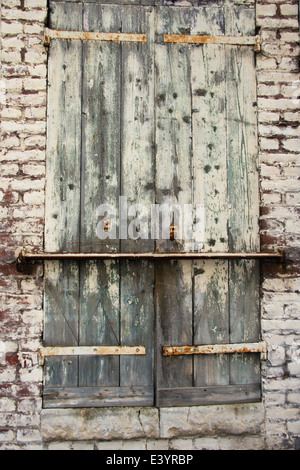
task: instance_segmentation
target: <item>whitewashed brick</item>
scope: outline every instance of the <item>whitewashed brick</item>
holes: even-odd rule
[[[17,22],[5,22],[2,18],[1,29],[1,33],[3,36],[8,35],[14,35],[19,34],[23,32],[23,26],[21,23]]]
[[[284,19],[267,17],[258,17],[257,20],[257,26],[259,26],[263,28],[272,28],[276,29],[291,28],[297,28],[298,26],[298,19],[296,18],[288,18]]]
[[[41,8],[43,9],[47,8],[47,0],[25,0],[25,7],[31,9],[37,8]]]
[[[22,110],[17,108],[9,107],[3,107],[1,111],[2,119],[13,119],[17,120],[21,119],[22,115]]]
[[[46,116],[46,107],[40,106],[42,107],[36,107],[26,108],[25,111],[25,117],[31,119],[44,119]]]
[[[283,142],[283,146],[285,150],[288,150],[294,152],[300,152],[300,138],[298,139],[288,139]]]
[[[15,411],[16,407],[15,401],[13,398],[9,398],[5,397],[4,398],[0,398],[0,412],[6,412]],[[0,441],[1,443],[1,438]]]
[[[298,4],[282,4],[284,5],[280,5],[280,13],[285,16],[298,16]]]
[[[30,51],[25,53],[25,62],[31,64],[42,64],[46,62],[47,57],[45,53],[37,51]]]
[[[279,122],[280,118],[280,114],[279,112],[261,111],[258,114],[258,121],[262,123],[275,122]]]
[[[45,29],[45,25],[42,23],[35,22],[35,23],[24,24],[24,33],[30,35],[35,34],[39,34],[39,35],[43,33]]]
[[[258,98],[258,104],[259,108],[263,108],[267,110],[282,110],[282,111],[295,109],[298,110],[300,106],[300,99],[289,99],[281,98],[283,99],[262,98]]]
[[[24,203],[27,204],[38,205],[43,204],[44,200],[44,193],[40,191],[32,191],[24,193]]]
[[[27,442],[31,442],[40,441],[41,439],[41,435],[39,429],[32,429],[28,428],[26,429],[21,429],[17,431],[17,441],[21,442],[22,443]]]
[[[260,4],[258,3],[256,7],[256,12],[257,16],[272,16],[276,15],[277,8],[275,4],[265,5],[267,4]]]
[[[16,51],[7,51],[3,50],[1,54],[1,61],[9,64],[14,63],[21,63],[21,56],[20,52]]]
[[[277,139],[273,139],[261,138],[260,141],[260,148],[263,150],[274,150],[279,149],[279,143]]]
[[[15,20],[36,21],[43,22],[46,18],[46,11],[44,8],[43,10],[33,9],[26,10],[13,8],[5,9],[7,8],[2,8],[2,17],[6,20]]]
[[[24,82],[24,89],[27,90],[45,90],[46,88],[46,80],[44,79],[40,79],[36,78],[32,79],[31,78],[29,79],[25,79]]]

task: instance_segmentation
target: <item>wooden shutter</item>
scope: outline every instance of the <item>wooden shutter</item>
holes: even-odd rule
[[[165,43],[164,34],[234,36],[254,36],[254,4],[218,2],[196,7],[156,6],[165,2],[150,1],[88,2],[54,1],[50,2],[50,30],[142,34],[148,36],[145,42],[135,42],[52,39],[49,51],[48,127],[45,250],[51,252],[141,252],[190,251],[190,240],[99,240],[96,233],[97,209],[100,204],[119,205],[119,196],[126,196],[130,203],[153,204],[203,204],[205,208],[205,240],[197,239],[192,249],[207,251],[255,251],[259,250],[255,68],[253,47],[222,44],[191,44]],[[47,357],[45,361],[44,407],[136,405],[174,406],[207,403],[251,401],[260,399],[259,353],[201,356],[163,356],[163,347],[168,346],[254,342],[259,340],[258,262],[251,260],[230,261],[220,260],[192,261],[107,260],[103,261],[46,261],[45,266],[45,346],[146,346],[146,355],[79,356]]]
[[[118,208],[120,194],[128,197],[132,203],[140,199],[153,202],[154,191],[147,187],[153,184],[153,112],[154,90],[150,43],[121,43],[117,41],[84,41],[53,39],[51,43],[49,61],[49,84],[47,178],[46,251],[96,252],[121,251],[153,251],[154,247],[150,240],[137,247],[137,242],[130,240],[99,240],[96,233],[98,220],[97,209],[100,204],[109,204]],[[114,261],[48,262],[46,266],[45,311],[46,320],[44,338],[46,346],[145,346],[147,354],[142,356],[47,357],[45,363],[44,406],[153,405],[153,365],[154,309],[153,300],[154,264],[147,261]],[[50,28],[54,30],[148,33],[154,13],[146,8],[64,2],[50,2]]]
[[[157,94],[164,97],[157,112],[157,188],[162,201],[166,196],[163,187],[170,188],[167,197],[182,203],[205,204],[205,237],[203,251],[250,251],[259,249],[258,224],[258,199],[255,60],[253,48],[229,45],[207,44],[196,45],[169,43],[156,46]],[[166,345],[194,345],[238,343],[259,340],[259,274],[257,261],[206,260],[202,261],[181,261],[157,263],[157,336],[158,350]],[[259,355],[251,354],[186,355],[165,357],[158,353],[157,380],[157,406],[179,406],[208,403],[252,401],[260,398],[260,378]],[[254,9],[246,5],[231,5],[221,3],[198,8],[159,8],[158,34],[179,34],[221,36],[252,36],[255,29]],[[188,245],[184,243],[176,249],[185,250]]]

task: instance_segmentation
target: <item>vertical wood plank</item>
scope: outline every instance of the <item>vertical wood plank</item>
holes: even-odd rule
[[[194,184],[193,189],[194,205],[203,203],[205,210],[205,235],[203,247],[203,251],[228,251],[227,227],[228,223],[227,208],[227,160],[226,111],[226,87],[225,46],[211,45],[204,45],[199,47],[193,47],[192,54],[193,127],[193,144]],[[194,338],[195,344],[218,344],[228,342],[229,336],[228,273],[228,261],[208,260],[208,261],[194,261]],[[217,385],[229,383],[229,359],[225,354],[215,356],[198,356],[194,358],[194,373],[196,386],[209,385]],[[192,33],[199,34],[220,35],[224,34],[224,9],[215,5],[211,7],[204,7],[195,12]]]
[[[147,43],[122,43],[122,82],[121,121],[121,196],[126,197],[128,206],[128,221],[127,240],[121,234],[121,251],[126,252],[134,252],[153,251],[154,245],[150,237],[150,222],[149,218],[151,206],[154,202],[154,178],[153,117],[154,95],[153,62],[153,35],[154,13],[153,8],[131,7],[127,6],[122,8],[122,32],[146,33],[148,37]],[[125,356],[120,358],[120,386],[153,385],[153,359],[154,303],[153,299],[154,269],[153,262],[122,261],[120,272],[121,276],[120,293],[121,345],[133,345],[141,344],[146,346],[146,356],[136,357]]]
[[[80,251],[110,252],[119,250],[119,241],[117,237],[117,218],[111,220],[112,226],[110,230],[115,231],[114,238],[100,238],[107,234],[102,230],[99,237],[98,224],[102,224],[106,216],[116,215],[119,201],[120,173],[120,102],[121,84],[120,69],[121,51],[119,43],[83,41],[83,77],[82,98],[83,106],[82,129],[82,166],[81,189],[81,220]],[[119,305],[119,261],[80,262],[80,345],[116,345],[120,344]],[[79,357],[80,386],[94,386],[99,385],[119,386],[119,358],[115,356],[101,357]],[[84,6],[83,17],[84,30],[89,31],[118,32],[121,26],[121,16],[119,8],[94,4]],[[104,204],[116,210],[106,215]],[[99,212],[99,205],[103,205],[103,211]]]
[[[259,251],[259,200],[257,160],[257,133],[255,60],[253,49],[228,46],[226,58],[226,66],[228,71],[227,88],[228,105],[227,120],[228,148],[228,176],[230,220],[229,225],[229,247],[231,251]],[[240,260],[230,262],[230,338],[231,342],[255,341],[259,339],[259,261]],[[254,9],[237,6],[233,9],[226,7],[226,34],[239,35],[250,35],[255,33],[255,18]],[[259,355],[238,355],[231,358],[231,383],[259,382]]]
[[[45,251],[79,251],[80,186],[81,146],[81,67],[82,47],[80,43],[67,40],[54,40],[51,44],[49,56],[48,81],[48,121],[46,199],[45,234]],[[45,312],[44,343],[49,346],[64,345],[78,345],[78,325],[79,305],[78,264],[74,262],[46,262],[45,267],[45,291],[44,308]],[[78,358],[48,358],[45,367],[45,386],[76,386],[78,378]],[[51,3],[51,27],[55,29],[81,29],[82,19],[82,5],[58,4]]]
[[[192,204],[192,153],[191,138],[192,134],[190,46],[171,44],[157,44],[155,57],[156,79],[156,203],[161,205],[165,204],[170,207],[176,204],[182,212],[185,204]],[[168,389],[193,386],[193,357],[162,357],[162,347],[174,344],[182,345],[193,342],[192,261],[181,261],[173,262],[168,261],[156,263],[157,353],[157,402],[159,406],[159,389]],[[171,32],[175,34],[190,26],[190,10],[169,7],[157,9],[157,26],[156,33],[159,35]],[[188,242],[183,231],[179,239],[172,241],[160,238],[156,244],[156,250],[161,251],[186,251]],[[170,219],[170,225],[177,225],[180,233],[180,224],[175,217]]]

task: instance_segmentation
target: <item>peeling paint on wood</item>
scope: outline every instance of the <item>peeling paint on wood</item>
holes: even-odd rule
[[[76,4],[76,19],[72,2],[53,2],[49,27],[54,30],[78,32],[77,40],[54,40],[50,47],[48,157],[46,228],[45,258],[46,278],[45,311],[45,346],[80,347],[133,346],[142,343],[146,349],[145,355],[45,357],[45,396],[49,390],[52,405],[58,388],[68,390],[67,395],[82,404],[85,397],[92,397],[91,403],[102,403],[91,394],[92,387],[107,387],[114,399],[103,398],[103,403],[146,403],[142,393],[124,395],[132,388],[146,390],[147,404],[154,403],[154,379],[157,388],[156,406],[178,404],[178,395],[184,404],[202,400],[205,387],[222,388],[218,401],[234,388],[236,400],[245,401],[248,388],[255,384],[255,396],[258,397],[259,363],[256,353],[162,356],[162,348],[169,344],[184,346],[247,343],[259,341],[258,303],[258,259],[266,256],[259,252],[258,225],[258,177],[256,165],[257,147],[254,51],[240,42],[256,42],[254,4],[204,4],[199,7],[120,5],[81,2]],[[98,239],[96,234],[97,208],[102,202],[116,206],[120,195],[126,196],[131,203],[154,204],[205,204],[205,239],[196,236],[192,243],[183,236],[181,240]],[[120,40],[119,34],[141,35],[142,42]],[[158,42],[165,35],[166,40],[185,37],[186,42]],[[58,393],[56,406],[66,406],[66,400]],[[24,257],[32,260],[40,254],[24,253]],[[99,31],[111,40],[100,41]],[[170,220],[170,227],[178,226],[175,220]],[[195,45],[187,37],[198,38]],[[228,36],[230,44],[223,44]]]

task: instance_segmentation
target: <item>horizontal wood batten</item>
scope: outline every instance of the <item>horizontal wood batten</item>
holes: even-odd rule
[[[153,387],[149,386],[141,386],[139,387],[89,387],[67,388],[57,388],[45,387],[43,395],[43,408],[68,408],[118,406],[153,406],[154,396]]]
[[[177,406],[190,406],[216,404],[242,403],[253,402],[257,402],[261,400],[261,389],[260,384],[244,384],[240,385],[209,386],[205,387],[195,387],[167,389],[158,389],[156,395],[156,404],[158,407]]]

